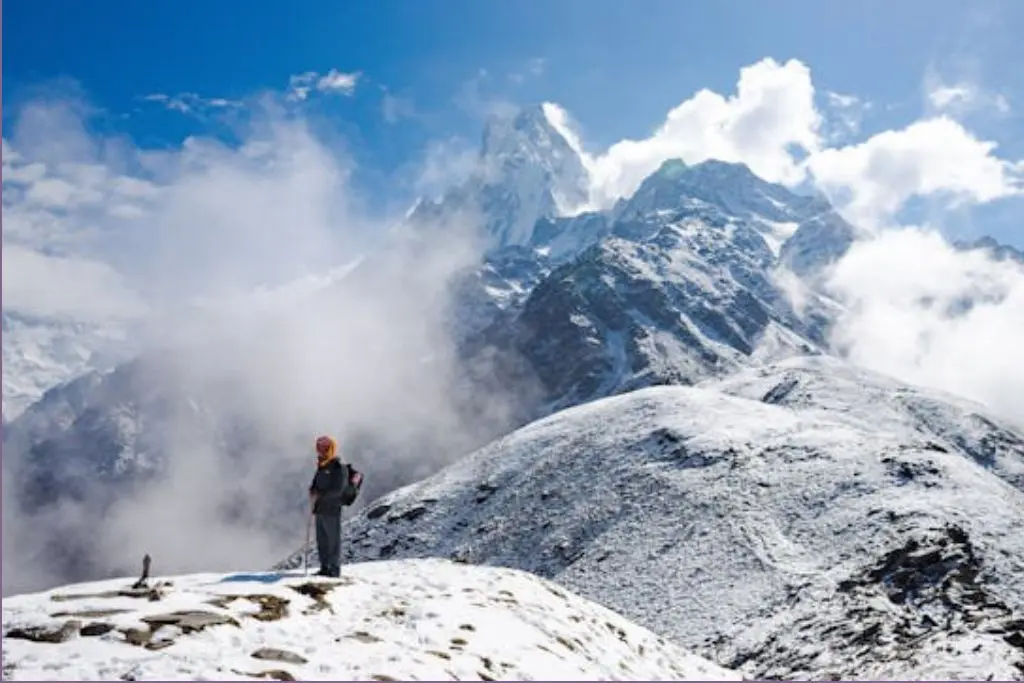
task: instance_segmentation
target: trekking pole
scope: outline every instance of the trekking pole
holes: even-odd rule
[[[307,522],[305,539],[305,543],[303,547],[303,575],[304,577],[308,576],[308,560],[310,541],[311,529],[313,517],[311,512],[307,517]]]

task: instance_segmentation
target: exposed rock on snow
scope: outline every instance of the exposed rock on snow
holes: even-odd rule
[[[1024,676],[1019,620],[1024,616],[1024,432],[990,416],[977,404],[895,382],[826,357],[794,359],[699,387],[654,387],[572,408],[519,429],[426,480],[381,498],[345,526],[346,550],[355,560],[443,555],[476,563],[517,567],[548,577],[719,663],[758,677],[972,678]],[[296,567],[297,554],[283,564]]]
[[[96,582],[3,600],[3,658],[5,679],[52,680],[180,679],[249,680],[256,678],[287,680],[739,680],[740,676],[690,654],[612,612],[541,579],[515,570],[463,566],[442,560],[412,560],[346,566],[340,580],[269,574],[233,575],[208,574],[177,576],[149,599],[122,590],[127,580]]]
[[[481,338],[506,354],[523,358],[544,388],[547,404],[538,412],[542,413],[644,386],[695,382],[710,377],[721,377],[744,366],[824,350],[832,310],[817,292],[807,288],[799,313],[777,277],[781,248],[789,261],[827,264],[847,248],[853,231],[823,200],[795,195],[786,188],[760,180],[743,165],[709,161],[693,166],[670,160],[642,183],[636,194],[609,212],[538,220],[534,233],[535,261],[543,264],[540,277],[522,268],[502,270],[509,282],[530,282],[516,290],[528,292],[482,326]],[[793,257],[780,240],[780,226],[793,226],[800,253]],[[503,288],[494,288],[495,300],[508,301]]]
[[[823,652],[814,648],[795,648],[780,635],[786,631],[806,637],[821,632],[851,644],[830,663],[834,672],[864,672],[875,678],[930,679],[982,679],[993,675],[1002,680],[1024,678],[1024,617],[995,595],[981,579],[985,566],[967,533],[957,525],[908,533],[908,541],[837,584],[836,598],[824,611],[820,603],[798,588],[791,592],[792,607],[777,618],[775,631],[761,642],[745,646],[732,662],[735,666],[756,658],[763,675],[772,677],[816,670]]]

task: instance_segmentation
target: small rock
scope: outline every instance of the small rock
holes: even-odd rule
[[[288,608],[289,600],[277,596],[266,594],[246,596],[250,601],[260,605],[261,611],[251,616],[255,619],[262,621],[275,621],[283,618],[288,615]]]
[[[281,661],[294,664],[304,664],[309,661],[296,653],[274,648],[261,648],[250,654],[254,658],[264,660],[270,660]]]
[[[79,632],[81,636],[89,637],[100,636],[105,634],[113,630],[114,626],[111,624],[103,622],[92,622],[82,627]]]
[[[99,610],[84,610],[72,612],[56,612],[50,616],[56,617],[102,618],[119,614],[128,613],[127,609],[103,609]]]
[[[63,643],[78,633],[82,625],[80,621],[74,620],[69,620],[59,627],[49,627],[41,626],[22,628],[14,628],[6,632],[5,637],[43,643]]]
[[[1020,631],[1015,632],[1004,636],[1004,640],[1010,645],[1019,649],[1024,649],[1024,632]]]
[[[128,628],[121,631],[128,643],[138,646],[143,646],[148,643],[152,635],[152,631],[133,628]]]
[[[239,627],[238,622],[230,616],[199,610],[187,610],[144,617],[141,620],[152,628],[156,628],[160,626],[177,626],[185,633],[197,632],[211,626],[230,624]]]
[[[387,520],[388,523],[393,523],[399,521],[414,521],[423,515],[427,512],[427,507],[422,505],[417,505],[401,513],[389,516]]]
[[[261,672],[255,673],[246,672],[232,669],[233,673],[250,677],[286,681],[296,681],[295,677],[287,671],[280,669],[265,670]]]

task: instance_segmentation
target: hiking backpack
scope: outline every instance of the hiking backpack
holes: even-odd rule
[[[351,506],[355,501],[360,491],[363,480],[363,474],[357,470],[350,464],[347,467],[347,473],[343,487],[340,501],[343,506]]]

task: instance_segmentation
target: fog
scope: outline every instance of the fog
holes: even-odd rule
[[[314,469],[313,440],[323,432],[339,439],[341,458],[352,461],[368,475],[363,500],[430,473],[509,425],[513,402],[501,394],[466,393],[448,324],[451,279],[481,258],[473,214],[463,214],[420,233],[394,229],[399,217],[372,215],[350,182],[353,162],[297,115],[266,107],[245,127],[241,145],[228,147],[212,139],[189,139],[176,149],[149,150],[89,132],[85,109],[58,100],[35,103],[21,111],[13,136],[5,140],[4,269],[6,308],[62,319],[130,321],[143,356],[111,410],[135,468],[164,455],[158,475],[105,500],[102,482],[81,480],[82,500],[43,505],[28,513],[10,493],[21,481],[22,453],[4,452],[4,593],[20,592],[83,577],[134,572],[144,552],[153,555],[155,572],[264,568],[288,555],[302,542],[305,526],[306,485]],[[107,450],[91,456],[116,468],[119,453]],[[71,468],[75,453],[70,453],[43,467]],[[79,443],[81,450],[103,448],[104,444]]]

